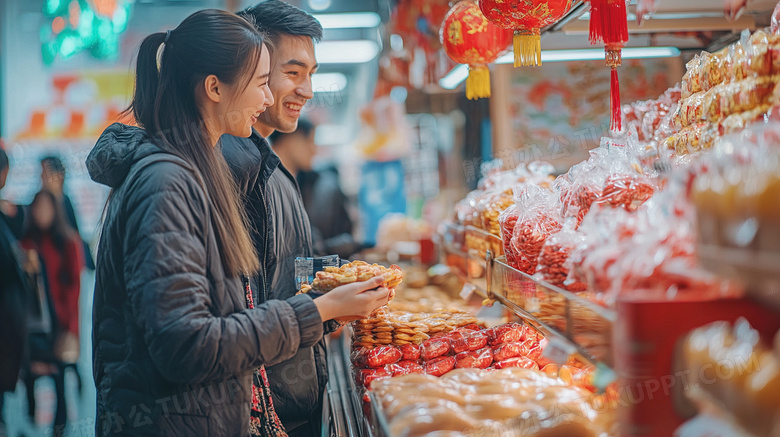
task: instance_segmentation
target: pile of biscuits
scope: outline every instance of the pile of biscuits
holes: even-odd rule
[[[415,313],[399,311],[390,311],[382,308],[374,312],[370,317],[353,322],[353,348],[365,347],[369,348],[386,345],[401,346],[407,344],[420,344],[429,338],[448,333],[454,329],[472,324],[481,324],[476,317],[466,311],[455,309],[440,310],[430,313]]]
[[[363,261],[354,261],[339,267],[325,267],[323,271],[316,272],[315,277],[311,284],[304,284],[300,292],[305,293],[312,291],[319,293],[326,293],[337,287],[356,282],[363,282],[378,276],[386,275],[388,279],[381,285],[392,290],[402,282],[403,278],[403,273],[400,267],[396,265],[392,265],[388,268],[377,264],[369,264]]]

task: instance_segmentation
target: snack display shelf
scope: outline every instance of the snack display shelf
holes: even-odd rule
[[[611,364],[612,336],[612,326],[616,319],[615,312],[560,288],[536,279],[531,276],[508,265],[503,256],[493,260],[491,271],[490,297],[503,302],[505,300],[511,302],[513,309],[519,309],[523,317],[531,317],[534,322],[539,324],[572,342],[587,356],[596,361]]]
[[[573,353],[597,366],[595,386],[602,390],[616,379],[612,369],[612,327],[616,319],[616,313],[567,291],[541,281],[508,265],[504,257],[492,259],[492,253],[486,256],[489,267],[488,297],[501,303],[525,322],[531,325],[556,344],[562,352]]]
[[[565,290],[537,279],[509,265],[503,255],[503,245],[501,239],[483,230],[470,226],[461,226],[451,223],[446,223],[439,227],[438,237],[446,262],[462,281],[473,286],[477,294],[499,302],[518,317],[536,328],[549,338],[555,338],[570,345],[569,350],[576,350],[583,359],[603,367],[604,387],[614,380],[611,369],[612,363],[612,328],[617,316],[615,312]]]
[[[375,436],[368,418],[363,412],[360,392],[356,386],[352,373],[349,356],[350,352],[351,334],[350,329],[346,328],[340,335],[330,340],[328,351],[329,373],[329,401],[333,419],[331,435],[350,437],[373,437]]]
[[[780,255],[776,253],[710,244],[699,244],[698,249],[699,259],[703,267],[713,273],[737,279],[747,285],[746,290],[748,294],[761,303],[771,306],[775,311],[780,311]]]

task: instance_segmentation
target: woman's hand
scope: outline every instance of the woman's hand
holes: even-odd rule
[[[319,310],[322,321],[348,317],[361,318],[366,317],[377,308],[387,304],[390,294],[390,290],[380,286],[387,279],[381,276],[362,282],[358,282],[337,287],[313,301]]]

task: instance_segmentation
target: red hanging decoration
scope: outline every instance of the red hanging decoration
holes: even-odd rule
[[[479,0],[480,9],[490,21],[500,27],[514,31],[514,66],[541,65],[541,44],[540,37],[541,29],[557,22],[570,10],[573,0]]]
[[[605,43],[606,65],[612,69],[611,74],[610,99],[611,103],[610,112],[610,129],[617,132],[622,129],[619,82],[616,68],[622,64],[622,48],[628,41],[627,8],[625,0],[591,0],[589,36],[591,44]]]
[[[491,96],[489,71],[487,64],[494,62],[510,43],[512,37],[512,33],[489,22],[480,10],[475,0],[464,0],[455,4],[446,15],[440,31],[440,37],[444,50],[452,60],[469,66],[469,75],[466,82],[466,93],[468,100]]]

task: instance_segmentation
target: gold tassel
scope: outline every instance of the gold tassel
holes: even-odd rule
[[[531,30],[515,30],[513,39],[514,59],[514,67],[527,66],[539,66],[542,64],[541,55],[541,39],[538,30],[533,29]]]
[[[472,100],[480,98],[487,98],[491,97],[490,74],[488,67],[485,65],[479,65],[477,66],[469,67],[469,74],[466,81],[466,95],[469,100]]]

